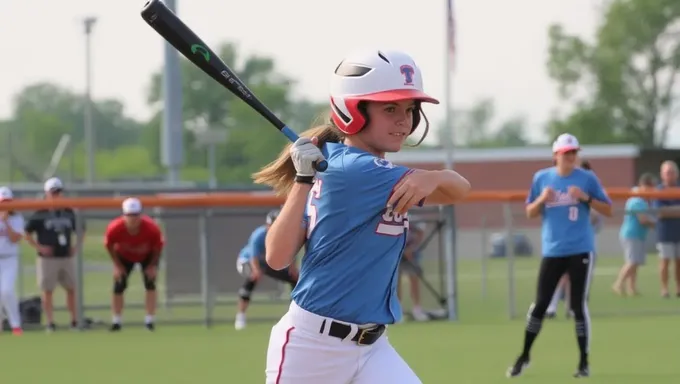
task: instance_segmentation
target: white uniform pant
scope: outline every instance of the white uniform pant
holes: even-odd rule
[[[306,311],[292,302],[289,310],[272,329],[267,353],[266,376],[266,384],[422,384],[417,376],[389,343],[386,333],[371,346],[360,346],[351,340],[359,329],[359,325],[351,324],[352,332],[343,340],[328,335],[329,326],[324,327],[324,333],[320,332],[322,323],[325,319],[327,324],[332,320]]]
[[[0,256],[0,301],[1,307],[7,315],[8,321],[12,328],[17,328],[21,326],[21,322],[19,308],[19,304],[15,287],[17,277],[19,270],[19,256]]]

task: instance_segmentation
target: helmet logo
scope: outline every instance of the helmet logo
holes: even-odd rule
[[[415,70],[412,66],[408,65],[403,65],[400,67],[400,71],[404,78],[404,85],[414,85],[413,80],[415,72]]]

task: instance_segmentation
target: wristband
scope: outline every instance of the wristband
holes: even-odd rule
[[[294,180],[295,180],[296,183],[299,183],[313,185],[314,183],[314,176],[306,176],[296,175]]]
[[[589,196],[588,199],[585,200],[581,200],[581,202],[582,202],[589,205],[591,204],[593,200],[592,196]]]

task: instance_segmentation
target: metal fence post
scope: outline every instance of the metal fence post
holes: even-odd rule
[[[487,298],[488,280],[488,257],[487,246],[488,242],[487,229],[487,219],[486,215],[482,217],[482,225],[481,248],[482,252],[481,259],[481,278],[482,282],[481,293],[482,298]]]
[[[204,312],[204,324],[208,329],[212,324],[212,310],[210,301],[209,258],[208,226],[207,222],[210,212],[209,210],[200,212],[198,229],[199,231],[199,243],[201,279],[201,294]]]
[[[516,318],[515,292],[515,276],[514,263],[515,255],[514,248],[513,219],[512,211],[510,202],[505,202],[503,205],[504,220],[506,237],[506,251],[508,274],[508,291],[509,313],[510,320]]]
[[[84,242],[78,241],[79,245],[76,250],[76,308],[78,329],[82,330],[86,328],[84,310],[85,310],[84,297],[84,274],[83,245]],[[85,221],[81,210],[75,210],[76,220],[76,237],[80,240],[85,233]]]

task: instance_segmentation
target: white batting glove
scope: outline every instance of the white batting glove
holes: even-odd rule
[[[290,151],[291,157],[295,167],[298,176],[314,176],[316,172],[314,167],[314,163],[324,160],[324,157],[320,149],[308,138],[300,138],[291,146]]]

